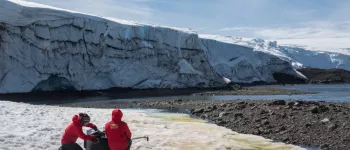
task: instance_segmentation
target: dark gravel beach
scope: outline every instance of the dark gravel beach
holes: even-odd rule
[[[272,139],[294,144],[320,147],[324,149],[345,150],[350,149],[350,112],[349,114],[350,104],[340,103],[313,102],[305,101],[285,101],[281,100],[271,101],[195,101],[189,100],[187,101],[181,100],[176,101],[158,102],[145,102],[137,103],[137,105],[142,105],[153,108],[159,108],[163,109],[170,108],[177,108],[188,109],[192,115],[211,121],[220,126],[224,126],[240,133],[260,135]]]

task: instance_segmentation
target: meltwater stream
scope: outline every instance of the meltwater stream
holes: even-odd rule
[[[45,102],[33,102],[36,103],[108,103],[112,104],[123,103],[127,103],[133,101],[156,101],[175,100],[179,99],[190,100],[273,100],[277,99],[282,100],[297,100],[318,101],[341,102],[350,102],[350,84],[318,84],[316,85],[310,84],[306,85],[282,86],[256,86],[259,88],[263,87],[268,88],[277,88],[290,89],[311,92],[319,92],[316,94],[312,94],[290,95],[243,95],[235,96],[237,95],[214,96],[176,96],[158,97],[136,98],[117,99],[113,99],[106,97],[97,97],[78,99],[71,100],[51,101],[49,100]]]

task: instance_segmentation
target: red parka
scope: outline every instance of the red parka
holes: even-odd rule
[[[74,115],[72,119],[72,123],[66,128],[61,140],[61,144],[75,143],[78,137],[84,140],[92,140],[96,137],[92,136],[89,136],[84,134],[82,130],[83,125],[80,122],[81,117],[77,116],[79,115]],[[87,127],[93,128],[97,127],[94,124],[90,123],[86,124],[88,125],[84,125]]]
[[[123,114],[121,110],[117,109],[116,109],[112,111],[112,120],[105,125],[105,132],[107,137],[110,150],[124,150],[128,148],[128,139],[131,139],[131,135],[132,135],[127,124],[125,122],[121,121]]]

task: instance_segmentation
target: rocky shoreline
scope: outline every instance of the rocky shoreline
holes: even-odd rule
[[[350,104],[344,103],[311,102],[309,101],[286,101],[282,100],[270,101],[205,101],[183,100],[174,100],[176,101],[158,102],[139,102],[135,105],[142,105],[148,107],[161,109],[174,108],[186,109],[193,115],[210,121],[218,125],[226,127],[240,133],[259,135],[271,139],[293,144],[320,147],[323,149],[343,150],[350,149]]]
[[[305,101],[286,101],[282,100],[268,101],[234,100],[226,101],[204,100],[183,100],[164,101],[151,101],[131,102],[123,104],[65,104],[60,106],[80,107],[115,108],[115,107],[124,108],[149,108],[164,109],[172,111],[178,111],[191,114],[192,116],[207,120],[212,123],[228,128],[240,133],[258,135],[275,140],[293,144],[314,147],[319,147],[323,149],[340,150],[345,150],[350,149],[350,103],[344,103],[317,102]]]
[[[350,71],[348,70],[341,69],[337,68],[325,69],[313,68],[307,67],[309,68],[305,68],[297,69],[297,71],[298,71],[304,75],[307,79],[296,78],[296,77],[283,73],[274,73],[273,76],[277,83],[271,83],[274,84],[349,84],[350,82]]]
[[[318,92],[311,92],[301,91],[289,89],[268,88],[265,87],[242,87],[242,88],[235,90],[230,90],[226,89],[210,91],[204,91],[196,93],[190,94],[193,96],[208,96],[235,95],[288,95],[307,94],[315,94]]]

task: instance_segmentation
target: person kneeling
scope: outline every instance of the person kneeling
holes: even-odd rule
[[[78,137],[84,140],[94,140],[95,138],[95,136],[87,135],[84,134],[82,130],[82,128],[83,126],[92,128],[93,129],[97,131],[98,130],[95,124],[90,123],[90,118],[87,114],[83,113],[79,113],[79,115],[74,115],[72,119],[72,123],[68,125],[62,137],[61,142],[62,146],[61,146],[60,150],[83,150],[83,148],[76,143],[76,141]]]
[[[108,143],[110,150],[126,150],[130,149],[131,143],[131,135],[132,135],[127,124],[123,121],[121,121],[123,114],[121,110],[117,109],[116,109],[112,111],[112,120],[105,124],[105,131],[108,141]]]

